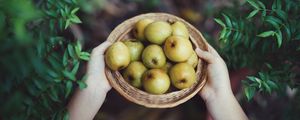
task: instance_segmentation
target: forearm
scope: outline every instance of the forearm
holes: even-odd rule
[[[68,111],[70,115],[70,120],[92,120],[97,113],[99,109],[102,105],[105,99],[107,93],[109,89],[102,87],[101,88],[101,83],[98,83],[96,82],[101,80],[94,81],[96,80],[88,80],[90,79],[94,79],[90,77],[90,78],[87,79],[87,88],[83,89],[84,90],[77,89],[75,93],[68,106]]]
[[[211,100],[205,100],[209,113],[210,113],[214,120],[248,120],[247,116],[245,114],[240,106],[238,102],[231,91],[222,91],[224,92],[216,93],[209,99]]]

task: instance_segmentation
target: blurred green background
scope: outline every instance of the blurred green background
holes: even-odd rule
[[[1,107],[0,119],[7,120],[40,119],[68,119],[68,114],[65,108],[75,88],[85,89],[85,81],[86,64],[89,59],[90,51],[103,42],[117,25],[127,19],[140,14],[152,12],[164,12],[181,17],[196,27],[204,35],[208,42],[214,46],[225,60],[230,72],[232,88],[237,98],[250,119],[259,120],[269,119],[274,120],[280,119],[289,120],[296,120],[300,118],[300,94],[299,89],[300,79],[300,0],[294,0],[163,0],[0,0],[0,72],[1,80],[0,87]],[[149,109],[129,102],[118,94],[115,90],[110,90],[104,104],[96,116],[95,120],[189,120],[210,119],[203,100],[197,95],[187,102],[174,108],[164,109]]]

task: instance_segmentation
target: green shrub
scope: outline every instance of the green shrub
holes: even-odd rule
[[[296,0],[249,0],[243,5],[223,10],[221,17],[214,19],[222,28],[219,38],[220,47],[219,50],[224,57],[226,62],[230,68],[236,69],[245,67],[258,72],[255,75],[249,76],[243,82],[246,97],[250,100],[256,92],[265,92],[270,93],[273,91],[285,91],[287,86],[292,88],[299,87],[299,81],[297,81],[296,76],[299,76],[299,72],[295,67],[299,69],[300,53],[300,1]]]
[[[72,39],[65,37],[62,33],[66,31],[71,24],[81,23],[81,21],[76,15],[79,6],[76,0],[50,0],[44,1],[42,0],[34,2],[30,0],[5,0],[0,2],[0,50],[1,58],[0,63],[1,85],[0,91],[1,115],[5,120],[12,119],[68,119],[65,108],[67,100],[75,85],[85,89],[84,76],[78,74],[78,69],[83,62],[89,59],[89,53],[82,51],[82,47],[78,39]]]

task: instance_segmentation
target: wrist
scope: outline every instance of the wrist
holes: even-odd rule
[[[202,89],[200,92],[200,95],[205,102],[213,101],[217,99],[226,99],[230,97],[234,97],[232,90],[229,88],[225,89],[227,88],[218,89],[208,88],[204,88],[206,89]]]
[[[221,104],[225,101],[231,100],[236,98],[235,97],[232,91],[230,90],[216,90],[218,91],[213,91],[205,98],[204,99],[204,100],[207,105],[221,103]]]
[[[107,93],[111,88],[111,87],[108,82],[107,80],[102,80],[105,78],[100,79],[99,77],[88,76],[87,80],[86,81],[87,86],[88,88],[103,92],[103,93]]]

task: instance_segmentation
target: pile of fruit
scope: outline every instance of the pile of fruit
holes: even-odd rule
[[[189,33],[187,28],[182,22],[178,21],[171,24],[164,21],[155,21],[151,19],[142,19],[136,23],[133,30],[133,34],[136,39],[127,39],[116,42],[108,48],[105,54],[105,60],[108,67],[113,71],[120,70],[124,79],[131,85],[152,94],[163,94],[175,87],[175,89],[183,89],[191,87],[192,85],[196,83],[196,76],[195,69],[198,63],[198,58],[189,39]]]

